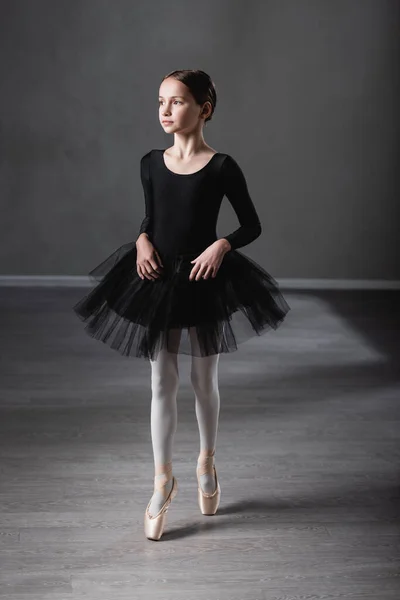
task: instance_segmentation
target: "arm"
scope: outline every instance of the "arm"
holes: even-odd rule
[[[227,155],[221,167],[221,174],[224,193],[227,197],[235,211],[239,221],[240,227],[228,235],[221,239],[229,241],[230,249],[235,249],[247,245],[260,236],[262,229],[258,215],[249,193],[245,177],[237,162],[229,155]]]
[[[142,222],[139,229],[139,236],[144,233],[149,239],[152,234],[152,193],[150,173],[150,153],[148,153],[142,157],[140,164],[140,175],[144,193],[145,203],[145,217]]]

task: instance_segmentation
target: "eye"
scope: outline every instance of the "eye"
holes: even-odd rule
[[[184,102],[177,100],[175,100],[174,103],[184,104],[182,103]],[[163,103],[163,101],[161,100],[159,100],[159,105]]]

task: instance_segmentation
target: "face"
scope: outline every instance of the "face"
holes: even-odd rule
[[[204,124],[206,116],[210,113],[210,103],[206,102],[203,107],[197,104],[194,99],[187,86],[183,83],[171,77],[164,80],[161,85],[159,91],[159,120],[165,132],[169,133],[184,132],[188,132]],[[202,108],[207,110],[203,113]],[[162,122],[169,121],[169,123]]]

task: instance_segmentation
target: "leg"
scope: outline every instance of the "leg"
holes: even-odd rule
[[[201,486],[205,493],[212,493],[216,486],[212,467],[216,444],[218,425],[220,406],[220,398],[218,384],[218,374],[219,354],[201,357],[192,355],[191,376],[191,380],[195,395],[195,410],[199,429],[200,439],[200,453],[198,459],[198,466]],[[193,345],[198,343],[195,328],[191,328],[190,334]]]
[[[177,395],[179,384],[178,355],[169,352],[164,348],[158,352],[157,360],[151,361],[151,387],[152,391],[151,412],[151,432],[155,471],[154,486],[154,492],[149,509],[151,515],[156,515],[161,508],[165,501],[165,496],[172,489],[172,461],[173,441],[177,426]],[[162,488],[166,489],[164,494]]]

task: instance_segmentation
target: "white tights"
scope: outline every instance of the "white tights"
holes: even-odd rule
[[[158,354],[156,359],[150,361],[151,367],[151,388],[152,392],[151,409],[151,432],[155,471],[155,476],[165,477],[167,470],[172,468],[173,443],[177,425],[177,394],[179,386],[178,354],[168,352],[164,347]],[[191,381],[195,396],[195,411],[198,424],[200,439],[200,455],[202,456],[214,450],[216,445],[220,404],[220,398],[218,384],[218,374],[219,354],[201,357],[192,355],[191,364]],[[165,500],[165,496],[159,491],[155,491],[149,510],[150,514],[156,515]],[[212,492],[214,488],[214,479],[206,474],[201,476],[201,485],[205,492]],[[194,328],[190,328],[189,333],[193,349],[197,341]],[[172,477],[165,487],[168,492],[172,486]],[[181,335],[179,329],[176,335]]]

